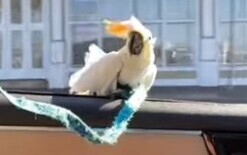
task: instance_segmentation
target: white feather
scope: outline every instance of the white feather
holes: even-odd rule
[[[89,47],[89,52],[87,52],[85,53],[85,57],[84,62],[85,60],[85,65],[90,65],[95,62],[107,54],[100,48],[96,45],[95,44],[91,44]]]
[[[70,91],[73,92],[83,93],[88,91],[92,93],[96,92],[98,96],[99,95],[105,95],[116,89],[117,74],[118,74],[121,68],[123,63],[121,53],[117,52],[114,52],[106,53],[96,45],[93,44],[89,46],[89,51],[85,56],[85,66],[84,66],[76,72],[70,77],[69,82]]]
[[[76,82],[77,81],[78,81],[80,77],[85,71],[88,67],[100,59],[107,54],[100,48],[96,45],[95,44],[91,44],[89,47],[89,52],[86,52],[85,54],[84,63],[85,61],[85,66],[80,69],[71,75],[70,79],[69,80],[69,87],[72,87]]]

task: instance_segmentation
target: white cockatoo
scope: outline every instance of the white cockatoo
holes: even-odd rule
[[[154,53],[154,46],[156,39],[152,37],[151,31],[144,26],[136,17],[132,16],[129,20],[123,21],[105,21],[107,33],[113,36],[121,38],[127,41],[122,48],[117,51],[106,53],[101,49],[97,46],[93,44],[89,46],[89,52],[86,53],[85,58],[85,65],[71,76],[69,82],[70,92],[82,94],[87,94],[108,95],[116,91],[117,89],[117,83],[121,85],[126,85],[134,89],[141,85],[148,91],[151,87],[155,79],[157,71],[156,65],[154,63],[155,56]]]

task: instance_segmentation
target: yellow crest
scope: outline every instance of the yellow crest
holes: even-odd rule
[[[130,23],[127,21],[111,21],[105,20],[104,22],[106,25],[106,32],[111,35],[122,38],[127,38],[132,29]]]

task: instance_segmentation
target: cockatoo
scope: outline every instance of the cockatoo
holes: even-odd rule
[[[85,66],[84,66],[70,77],[69,82],[70,92],[73,92],[81,94],[87,94],[108,95],[117,91],[117,84],[128,86],[133,89],[134,89],[141,85],[148,91],[151,87],[155,79],[157,71],[157,67],[154,63],[155,58],[154,51],[154,47],[156,39],[152,35],[151,31],[144,26],[136,17],[132,16],[129,20],[123,21],[105,21],[107,33],[113,36],[121,38],[126,41],[125,45],[117,51],[113,51],[109,53],[106,53],[95,44],[89,45],[89,52],[86,53],[85,58]]]

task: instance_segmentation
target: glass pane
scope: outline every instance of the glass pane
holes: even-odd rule
[[[43,66],[43,36],[42,31],[33,31],[32,34],[32,45],[31,43],[32,47],[32,64],[33,68],[42,68]]]
[[[100,0],[99,2],[100,10],[100,14],[102,18],[112,19],[119,20],[124,20],[129,19],[132,14],[133,16],[132,7],[132,0]]]
[[[247,63],[247,43],[246,45],[247,39],[247,23],[234,23],[234,25],[232,25],[228,23],[224,24],[221,24],[220,34],[221,38],[221,46],[220,44],[221,50],[221,62],[224,64],[232,62],[237,63]]]
[[[70,0],[70,20],[73,21],[78,21],[93,20],[97,20],[98,18],[98,14],[97,16],[98,10],[98,8],[97,1],[93,0]]]
[[[221,20],[229,20],[231,15],[231,11],[229,10],[231,10],[230,5],[231,7],[231,0],[220,0],[220,8],[219,6],[220,12],[220,16]]]
[[[165,44],[163,45],[165,50],[166,50],[166,64],[169,65],[178,65],[185,66],[192,65],[193,61],[194,47],[194,32],[193,28],[194,28],[193,24],[168,24],[167,27],[165,37]]]
[[[88,46],[92,43],[97,43],[97,40],[99,32],[98,26],[94,24],[86,24],[84,25],[72,25],[71,28],[72,46],[72,54],[73,52],[72,60],[72,64],[75,65],[79,65],[84,64],[84,54],[87,50],[88,52]]]
[[[163,59],[162,46],[162,26],[159,24],[145,24],[145,26],[151,30],[153,37],[156,37],[157,40],[156,41],[155,51],[156,59],[156,63],[158,66],[162,66],[163,65],[163,61],[162,57]]]
[[[2,54],[3,48],[2,50],[3,46],[3,43],[2,32],[0,32],[0,69],[2,66]]]
[[[247,18],[247,1],[245,0],[220,0],[220,6],[223,6],[221,7],[220,8],[220,16],[221,20],[239,19]]]
[[[0,0],[0,23],[2,23],[2,9],[3,11],[2,4],[2,0]]]
[[[11,0],[11,22],[15,24],[19,24],[22,23],[22,11],[21,4],[22,0]]]
[[[34,23],[37,23],[42,22],[42,0],[32,0],[31,3],[31,19],[32,17],[31,21]]]
[[[144,0],[137,0],[136,3],[137,13],[139,18],[143,20],[153,20],[158,19],[160,18],[160,14],[158,14],[162,11],[158,8],[160,7],[159,4],[159,0],[145,0],[145,4],[143,1]],[[150,7],[151,6],[153,7]]]
[[[12,31],[11,41],[12,45],[11,47],[12,49],[12,67],[15,68],[21,68],[23,64],[23,51],[22,36],[22,32],[20,31]]]
[[[188,19],[192,19],[194,18],[195,10],[195,0],[166,0],[165,3],[162,4],[166,5],[163,7],[165,8],[164,15],[163,15],[166,19],[171,20]]]
[[[230,49],[231,48],[233,47],[230,47],[230,24],[221,24],[221,28],[219,29],[220,35],[220,50],[221,52],[220,59],[223,64],[225,64],[229,62],[230,62],[231,59],[230,52],[231,54]]]
[[[235,4],[233,4],[235,7],[235,11],[234,9],[235,13],[235,17],[238,18],[246,18],[247,17],[246,2],[247,4],[246,0],[234,0]]]

